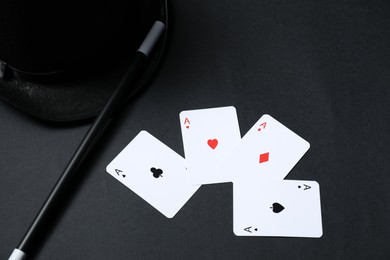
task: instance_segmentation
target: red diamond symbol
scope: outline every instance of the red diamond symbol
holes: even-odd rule
[[[268,161],[269,159],[269,154],[268,152],[266,153],[260,154],[259,163],[263,163]]]

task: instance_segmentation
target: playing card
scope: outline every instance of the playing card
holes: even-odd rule
[[[309,143],[276,120],[268,115],[263,115],[241,140],[235,148],[217,167],[219,173],[225,173],[233,177],[233,182],[262,179],[260,181],[271,180],[282,180],[291,170],[306,152],[311,147]]]
[[[314,181],[288,180],[268,182],[265,183],[245,182],[233,183],[233,217],[234,233],[238,236],[268,236],[291,237],[313,237],[317,238],[322,236],[322,225],[320,199],[319,184]]]
[[[225,107],[184,111],[180,113],[180,120],[185,156],[188,165],[189,179],[190,183],[195,184],[203,184],[227,182],[231,181],[231,176],[224,172],[217,173],[216,168],[217,164],[237,145],[241,138],[236,110],[233,106]]]
[[[197,190],[201,186],[193,186],[188,183],[186,175],[186,163],[184,159],[160,141],[145,131],[141,131],[120,153],[106,168],[107,172],[126,186],[167,217],[171,218],[178,212]]]

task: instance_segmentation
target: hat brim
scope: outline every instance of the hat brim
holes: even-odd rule
[[[130,66],[132,54],[137,50],[133,48],[124,48],[120,51],[106,59],[95,57],[93,64],[87,68],[82,68],[69,74],[65,79],[58,81],[37,83],[30,82],[17,77],[9,77],[5,79],[0,79],[0,98],[17,108],[32,116],[43,120],[60,122],[80,120],[96,116],[100,111]],[[163,36],[149,57],[149,64],[145,72],[135,87],[135,89],[141,89],[146,86],[157,70],[164,53],[167,40],[167,28]],[[159,17],[151,17],[150,25],[156,20],[163,21],[168,29],[168,13],[166,0],[162,0],[153,3],[159,3],[159,6],[154,6],[149,8],[156,8]],[[113,42],[112,46],[107,47],[109,52],[111,48],[117,48],[118,44]]]

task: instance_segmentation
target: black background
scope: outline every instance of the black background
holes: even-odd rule
[[[389,243],[390,167],[389,107],[390,99],[390,21],[388,1],[260,1],[256,0],[226,1],[201,1],[175,0],[170,2],[171,39],[166,59],[158,76],[150,87],[134,102],[122,110],[96,148],[94,153],[80,173],[81,178],[55,227],[43,245],[34,255],[38,259],[388,259],[390,255]],[[247,237],[236,237],[232,231],[232,183],[202,186],[172,220],[166,218],[105,172],[105,167],[139,131],[145,129],[180,154],[184,156],[178,117],[181,110],[223,106],[236,106],[242,136],[263,114],[268,113],[310,142],[311,148],[286,178],[315,180],[320,183],[324,235],[319,239]],[[0,258],[5,259],[10,255],[89,127],[89,123],[66,125],[52,125],[31,118],[1,102],[0,107]]]

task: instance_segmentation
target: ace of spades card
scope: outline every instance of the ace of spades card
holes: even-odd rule
[[[292,180],[282,180],[284,181],[263,183],[251,182],[241,182],[233,184],[233,226],[234,233],[238,236],[267,236],[290,237],[310,237],[317,238],[322,236],[322,224],[319,187],[318,183],[314,181]]]

